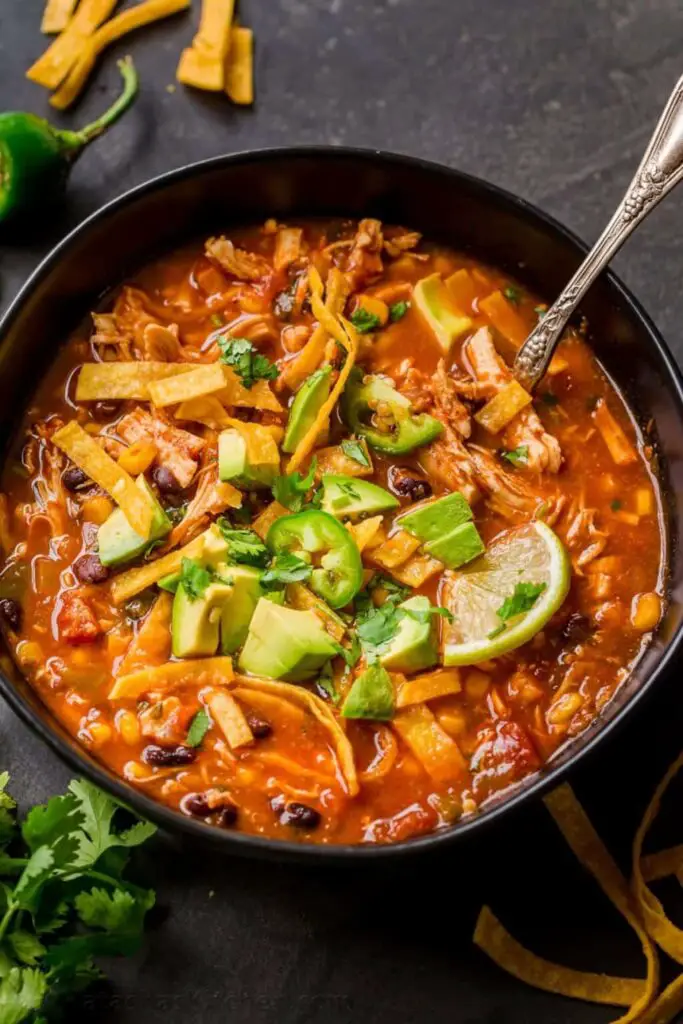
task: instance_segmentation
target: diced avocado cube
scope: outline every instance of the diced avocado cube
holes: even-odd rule
[[[354,477],[341,475],[323,475],[322,480],[323,490],[322,509],[330,514],[339,518],[374,514],[398,507],[399,501],[385,489],[371,482]]]
[[[221,650],[223,654],[232,654],[244,643],[252,617],[258,602],[263,593],[260,586],[261,571],[252,567],[237,565],[226,565],[218,572],[232,579],[232,591],[222,606],[221,623]]]
[[[379,720],[388,720],[392,718],[395,710],[395,700],[392,680],[385,668],[378,664],[372,664],[355,680],[345,699],[341,709],[342,715],[347,718]]]
[[[246,441],[240,432],[232,427],[221,432],[218,439],[218,455],[219,477],[221,481],[228,481],[245,488],[267,488],[271,486],[279,468],[277,465],[266,464],[253,466],[249,464]]]
[[[214,522],[204,535],[202,548],[197,559],[203,564],[215,568],[226,561],[228,553],[228,545],[223,537],[219,527]],[[175,572],[163,577],[159,580],[157,585],[162,589],[172,593],[176,593],[181,576],[180,572]]]
[[[233,589],[231,585],[223,582],[214,582],[208,586],[200,597],[192,598],[181,583],[178,587],[174,598],[172,616],[172,654],[178,658],[183,658],[214,655],[217,650],[223,605],[230,597]]]
[[[472,320],[458,311],[448,289],[437,272],[419,281],[415,286],[413,292],[414,303],[431,329],[443,352],[448,353],[455,340],[472,328]]]
[[[408,612],[421,613],[425,619],[423,623],[409,614],[402,617],[397,633],[380,656],[379,661],[386,669],[406,673],[410,673],[431,667],[438,662],[437,633],[435,617],[428,612],[432,605],[426,596],[417,595],[400,604],[398,608]]]
[[[312,678],[336,652],[336,645],[313,612],[301,611],[278,605],[261,597],[252,618],[239,662],[240,671],[271,678],[297,682]]]
[[[314,372],[301,386],[297,392],[291,405],[285,434],[282,445],[282,451],[289,453],[293,453],[314,422],[319,411],[330,394],[332,366],[326,366]]]
[[[462,524],[472,520],[472,511],[467,501],[460,492],[454,492],[443,497],[420,504],[397,520],[401,527],[424,542],[436,540],[445,534],[449,533]]]
[[[453,569],[465,564],[484,553],[485,546],[473,522],[468,522],[460,525],[451,532],[425,544],[423,549],[431,556],[441,561],[449,568]]]
[[[98,529],[98,551],[100,560],[104,566],[116,566],[136,558],[146,550],[151,543],[164,537],[172,530],[172,524],[148,483],[142,473],[136,480],[137,486],[148,496],[153,505],[153,515],[149,538],[144,538],[133,530],[121,509],[117,507]]]

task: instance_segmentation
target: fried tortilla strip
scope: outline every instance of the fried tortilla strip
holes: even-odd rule
[[[116,577],[111,584],[111,597],[115,605],[120,605],[148,587],[153,585],[165,576],[180,571],[183,558],[196,558],[200,557],[204,544],[205,535],[209,532],[205,531],[180,549],[171,552],[153,561],[126,571]]]
[[[526,949],[506,931],[488,907],[484,906],[480,912],[473,937],[473,942],[500,967],[508,973],[533,987],[572,998],[598,1003],[621,1006],[631,1006],[642,998],[645,992],[645,982],[635,979],[622,978],[574,970],[542,959]]]
[[[355,524],[351,524],[348,528],[354,539],[361,554],[373,541],[382,527],[383,521],[382,515],[378,515],[367,519]]]
[[[62,32],[67,26],[72,17],[77,4],[78,0],[47,0],[41,24],[41,31],[45,34],[56,34]]]
[[[223,690],[213,689],[202,695],[214,721],[222,731],[231,749],[236,749],[252,744],[254,740],[254,735],[241,708],[231,695]]]
[[[401,583],[414,589],[420,587],[432,576],[442,571],[444,567],[440,561],[427,555],[415,554],[402,564],[389,570],[390,574]]]
[[[280,455],[276,441],[272,431],[266,426],[255,423],[248,423],[228,416],[228,422],[243,438],[246,444],[248,462],[252,465],[272,465],[280,467]]]
[[[149,382],[148,389],[150,397],[154,405],[159,408],[177,404],[218,392],[225,388],[226,382],[222,364],[218,363],[211,363],[193,368],[187,373]]]
[[[99,25],[107,19],[116,6],[117,0],[81,0],[76,13],[63,31],[26,73],[27,78],[49,89],[56,89],[79,59],[84,47]]]
[[[459,670],[455,668],[444,668],[403,681],[397,686],[396,697],[396,707],[400,708],[436,699],[440,697],[459,693],[462,689]]]
[[[328,331],[320,321],[304,347],[295,358],[286,363],[281,371],[279,383],[294,390],[317,369],[323,358],[328,339]],[[332,268],[328,275],[326,286],[325,306],[331,314],[335,315],[343,310],[348,293],[346,281],[343,274],[336,268]],[[309,287],[312,287],[312,281],[316,283],[321,280],[315,271],[312,275],[309,271]]]
[[[173,600],[172,595],[166,592],[160,593],[122,659],[115,674],[121,677],[141,669],[148,669],[153,665],[159,665],[168,661],[171,653],[171,615]]]
[[[597,403],[592,415],[594,421],[605,443],[614,462],[620,466],[625,466],[636,462],[638,458],[636,451],[624,432],[613,416],[604,398],[601,398]]]
[[[150,361],[116,362],[117,361],[87,363],[81,367],[76,386],[76,401],[123,400],[133,399],[142,400],[150,400],[149,384],[192,371],[196,368],[191,363],[174,363]]]
[[[346,624],[327,604],[304,585],[298,582],[287,584],[286,591],[287,604],[296,609],[312,611],[319,617],[327,631],[337,643],[341,643],[346,633]]]
[[[225,69],[225,91],[232,102],[241,105],[251,105],[254,101],[253,49],[254,37],[252,30],[245,27],[233,27],[230,34],[230,42]]]
[[[77,58],[60,88],[50,97],[50,104],[58,109],[66,109],[79,95],[93,68],[100,53],[112,43],[133,30],[184,10],[190,7],[191,0],[144,0],[135,6],[125,10],[109,20],[83,43]],[[77,19],[85,0],[81,0],[81,4],[76,15],[64,34],[69,31]],[[64,36],[60,36],[54,45]]]
[[[226,63],[232,40],[231,27],[234,15],[234,0],[203,0],[201,10],[199,29],[190,46],[183,51],[176,72],[176,79],[183,84],[210,91],[223,91],[226,81]]]
[[[234,678],[232,659],[226,655],[185,661],[171,662],[152,668],[146,668],[118,678],[108,695],[109,700],[137,699],[145,693],[152,691],[171,689],[179,685],[190,681],[198,686],[206,684],[228,683]]]
[[[144,491],[136,485],[132,477],[109,456],[91,435],[86,432],[75,420],[54,433],[51,440],[91,479],[114,499],[120,507],[133,530],[143,538],[149,537],[154,511],[153,505]]]
[[[654,881],[676,874],[683,869],[683,845],[678,845],[641,858],[641,872],[644,882]]]
[[[230,419],[218,398],[214,395],[207,395],[183,401],[175,411],[175,419],[201,423],[212,429],[219,430],[229,426]]]
[[[407,707],[397,712],[391,724],[429,775],[437,781],[448,782],[465,778],[468,773],[467,763],[455,741],[442,728],[428,707],[423,703]]]
[[[258,515],[252,524],[252,529],[264,542],[270,528],[276,520],[289,514],[289,510],[277,501],[273,501]]]
[[[272,392],[270,385],[266,380],[255,381],[250,389],[245,388],[232,367],[223,366],[226,383],[226,388],[217,396],[227,406],[233,406],[258,409],[278,413],[284,413],[284,408]]]
[[[531,396],[516,380],[512,380],[501,388],[474,417],[477,423],[493,434],[497,434],[512,421],[519,412],[531,404],[532,400]]]

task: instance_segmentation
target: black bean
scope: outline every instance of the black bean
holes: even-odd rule
[[[173,767],[187,765],[193,762],[197,756],[197,751],[193,748],[182,745],[178,745],[171,747],[165,747],[155,744],[150,744],[143,749],[142,758],[148,765],[155,767]]]
[[[432,488],[430,484],[412,469],[404,467],[392,467],[390,474],[389,482],[392,489],[397,495],[408,497],[413,501],[419,501],[431,496]]]
[[[152,478],[161,494],[176,494],[181,492],[182,488],[174,474],[167,467],[161,466],[156,466],[152,472]]]
[[[216,818],[216,823],[218,827],[227,828],[234,826],[237,821],[238,815],[238,810],[237,806],[231,803],[227,803],[222,806]]]
[[[280,819],[282,824],[287,824],[297,828],[308,830],[316,829],[321,824],[321,816],[319,812],[310,806],[297,802],[292,802],[287,805]]]
[[[110,400],[105,401],[99,401],[95,402],[92,408],[92,414],[96,419],[101,420],[111,419],[119,413],[121,406],[120,401]]]
[[[20,630],[22,618],[22,609],[19,603],[15,599],[9,598],[4,598],[0,600],[0,617],[6,626],[15,632]]]
[[[79,581],[86,584],[95,584],[105,582],[109,576],[109,570],[101,562],[99,558],[95,553],[85,554],[74,561],[72,568],[73,571]]]
[[[64,471],[62,475],[62,481],[66,489],[72,492],[76,492],[93,485],[89,477],[85,474],[83,470],[76,466],[71,466]]]
[[[196,817],[204,818],[208,816],[212,813],[213,809],[209,804],[205,794],[201,793],[191,793],[182,798],[180,806],[183,812],[189,815]]]
[[[574,646],[585,643],[590,637],[593,631],[589,618],[579,612],[572,613],[564,625],[561,632],[561,639],[564,644]]]
[[[270,722],[254,714],[247,714],[247,720],[248,724],[254,736],[258,739],[262,739],[271,735],[273,731],[273,728]]]

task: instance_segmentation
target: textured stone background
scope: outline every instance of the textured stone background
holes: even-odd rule
[[[132,113],[85,154],[72,176],[69,202],[37,240],[0,248],[0,305],[5,305],[50,245],[104,201],[164,170],[213,154],[268,145],[323,143],[377,146],[438,160],[484,177],[542,206],[588,240],[593,240],[621,195],[681,66],[683,16],[678,0],[252,0],[243,0],[242,15],[257,36],[257,104],[253,110],[236,110],[219,97],[168,90],[179,53],[192,34],[187,15],[132,36],[117,51],[134,53],[144,88]],[[147,949],[135,962],[113,966],[114,987],[89,1003],[92,1021],[170,1023],[232,1021],[236,1024],[464,1024],[475,1023],[601,1024],[619,1016],[615,1010],[588,1007],[526,989],[491,966],[469,943],[478,905],[489,901],[513,932],[539,951],[580,968],[635,975],[643,973],[638,943],[573,859],[541,807],[530,807],[474,847],[374,871],[301,869],[233,860],[159,842],[144,866],[158,887],[162,908]],[[616,855],[627,859],[629,837],[657,778],[682,745],[679,681],[673,677],[621,733],[573,777],[577,791]],[[678,357],[682,359],[680,269],[683,246],[683,198],[681,192],[643,226],[614,264],[656,320]],[[0,108],[49,111],[43,91],[25,80],[22,73],[44,46],[38,30],[42,0],[0,0]],[[0,763],[14,772],[17,792],[28,800],[41,798],[66,784],[65,770],[6,709],[0,709]],[[101,62],[84,101],[63,123],[81,123],[100,110],[118,85],[111,53]],[[676,806],[668,812],[661,838],[681,842]]]

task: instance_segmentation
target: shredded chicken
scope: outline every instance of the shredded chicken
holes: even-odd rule
[[[89,601],[76,590],[72,590],[65,593],[62,597],[60,610],[57,617],[57,622],[60,638],[70,644],[77,645],[94,641],[101,635],[102,630],[95,613]]]
[[[595,519],[598,510],[593,508],[584,508],[574,514],[568,527],[565,536],[566,545],[571,551],[578,550],[579,554],[573,559],[574,564],[577,571],[584,567],[602,554],[607,544],[608,536],[605,532],[598,529],[595,524]]]
[[[390,257],[397,257],[401,255],[405,252],[413,249],[418,245],[422,237],[419,232],[413,232],[407,231],[403,233],[384,240],[384,249]]]
[[[420,452],[420,464],[427,475],[441,481],[448,490],[460,491],[471,505],[479,498],[480,494],[475,475],[475,467],[468,451],[453,430],[446,429],[443,435]]]
[[[118,433],[127,443],[144,442],[153,443],[158,450],[157,460],[160,465],[168,469],[174,476],[181,488],[186,488],[192,481],[196,472],[198,459],[205,446],[205,441],[191,433],[174,426],[138,407],[119,422],[117,429]]]
[[[207,466],[201,477],[194,497],[188,506],[185,516],[169,535],[166,550],[187,542],[207,526],[210,518],[223,512],[233,504],[234,488],[219,481],[217,465]]]
[[[134,357],[134,340],[132,335],[115,314],[104,314],[92,313],[94,331],[90,339],[91,343],[102,357],[108,349],[115,357],[125,361],[131,361]]]
[[[446,370],[445,360],[441,359],[434,374],[430,377],[415,369],[409,370],[400,389],[402,393],[412,401],[415,412],[428,411],[432,412],[446,425],[450,427],[461,437],[467,439],[471,434],[471,422],[469,412],[460,399],[454,379]]]
[[[364,286],[364,284],[382,273],[383,269],[382,256],[383,238],[381,221],[367,218],[359,222],[358,229],[345,264],[344,271],[351,292],[355,291]]]
[[[476,445],[470,445],[468,451],[473,462],[477,481],[488,496],[487,501],[490,507],[506,518],[510,518],[510,512],[518,512],[532,516],[542,504],[542,498],[531,489],[527,481],[519,474],[507,473],[493,453],[487,449]]]
[[[152,704],[138,715],[142,734],[161,742],[172,743],[179,743],[184,741],[187,732],[188,712],[177,697],[171,696]]]
[[[259,280],[272,274],[272,269],[268,260],[258,254],[248,252],[238,248],[224,236],[216,238],[209,238],[205,244],[205,252],[208,258],[217,263],[223,270],[240,280]]]
[[[557,439],[546,432],[542,423],[532,406],[528,406],[516,416],[506,429],[503,438],[505,446],[510,450],[525,446],[528,450],[526,468],[536,472],[547,470],[552,473],[558,473],[562,462],[562,453]],[[512,373],[497,352],[488,328],[480,328],[466,344],[464,351],[475,378],[486,390],[487,396],[494,395],[513,379]]]
[[[173,362],[180,361],[182,350],[179,340],[179,330],[177,324],[172,324],[166,327],[156,323],[149,323],[144,327],[142,337],[142,353],[145,360],[165,362]]]

